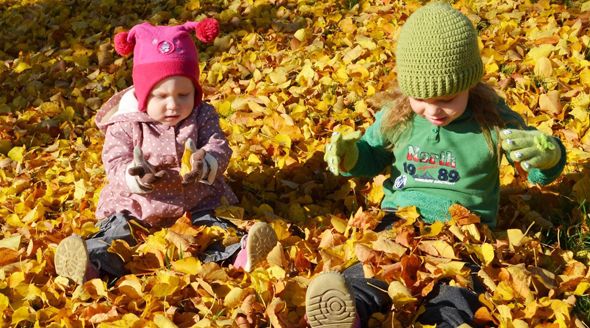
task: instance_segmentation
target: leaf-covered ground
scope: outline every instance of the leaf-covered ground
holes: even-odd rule
[[[424,225],[412,207],[400,213],[406,220],[382,236],[371,231],[383,214],[378,210],[383,175],[371,180],[338,178],[328,173],[322,159],[325,141],[334,129],[366,129],[377,109],[373,101],[395,81],[394,48],[398,28],[420,3],[411,1],[375,0],[274,1],[227,1],[0,0],[0,294],[1,326],[42,327],[195,327],[248,326],[303,327],[305,289],[311,278],[321,271],[342,269],[358,259],[364,263],[365,273],[386,279],[394,305],[390,314],[375,317],[372,326],[410,327],[426,294],[440,281],[462,286],[469,285],[467,262],[476,264],[486,289],[475,317],[488,326],[515,327],[575,327],[590,319],[588,253],[587,200],[590,195],[590,28],[590,1],[523,1],[467,0],[455,2],[479,29],[486,72],[485,78],[529,124],[563,139],[568,151],[568,165],[561,179],[547,187],[527,186],[511,166],[503,166],[500,231],[493,232],[479,226],[476,218],[460,207],[450,208],[454,220],[447,224]],[[55,274],[53,257],[57,242],[73,233],[85,236],[96,231],[94,212],[99,191],[105,180],[100,154],[103,138],[92,121],[98,107],[116,91],[130,85],[131,59],[117,57],[111,45],[113,34],[146,19],[154,24],[175,24],[208,16],[219,19],[223,32],[213,45],[200,45],[202,80],[206,99],[216,106],[235,154],[226,176],[242,202],[221,208],[219,214],[246,228],[257,220],[271,221],[281,240],[264,265],[249,274],[215,264],[202,264],[192,256],[216,237],[231,243],[236,237],[215,229],[191,227],[185,217],[169,229],[141,232],[144,240],[137,248],[116,242],[112,249],[128,261],[133,273],[110,285],[96,278],[79,287]]]

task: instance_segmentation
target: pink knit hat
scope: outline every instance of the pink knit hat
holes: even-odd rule
[[[122,32],[115,35],[114,40],[115,51],[124,57],[134,51],[134,61],[132,75],[136,98],[137,98],[140,111],[146,111],[147,101],[152,88],[165,78],[178,75],[187,77],[192,81],[195,87],[195,106],[202,101],[202,91],[199,81],[199,70],[197,49],[189,34],[190,30],[194,30],[198,39],[206,43],[213,41],[219,32],[219,26],[217,20],[207,17],[199,22],[187,22],[183,25],[171,26],[153,26],[146,22],[135,26],[128,32]]]

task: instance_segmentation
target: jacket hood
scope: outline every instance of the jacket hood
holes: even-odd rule
[[[104,104],[101,107],[97,113],[95,118],[95,122],[98,127],[104,134],[109,125],[120,122],[156,122],[146,114],[148,113],[139,111],[138,102],[135,96],[133,86],[126,89],[115,94]]]

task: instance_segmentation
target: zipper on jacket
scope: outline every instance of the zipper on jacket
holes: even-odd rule
[[[439,126],[435,126],[431,128],[431,134],[429,134],[429,139],[434,141],[435,142],[440,142],[440,128]]]

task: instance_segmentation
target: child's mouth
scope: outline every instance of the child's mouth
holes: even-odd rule
[[[442,117],[432,118],[432,117],[428,119],[434,124],[437,125],[441,125],[445,123],[447,119],[446,117]]]

